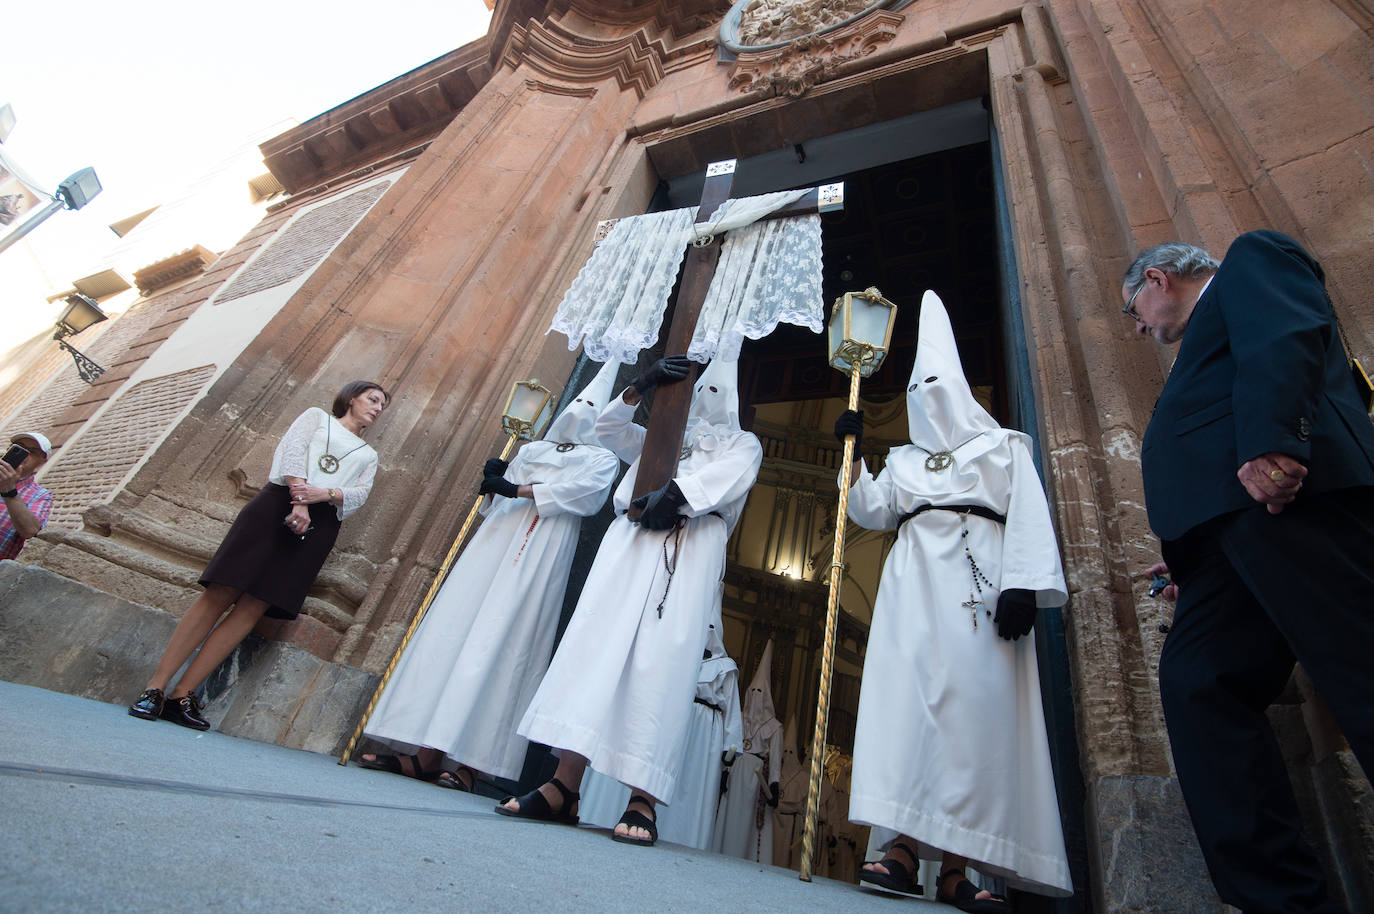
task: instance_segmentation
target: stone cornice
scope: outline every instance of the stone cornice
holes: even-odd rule
[[[201,273],[215,260],[217,255],[200,245],[191,248],[140,269],[134,273],[135,284],[142,296],[146,297],[169,286]]]
[[[502,65],[514,69],[524,65],[550,78],[577,85],[589,85],[613,76],[621,90],[632,89],[641,99],[664,75],[663,61],[669,49],[659,40],[648,40],[644,28],[613,40],[594,40],[576,34],[557,23],[545,22],[530,22],[527,27],[513,26],[501,59]]]
[[[429,141],[447,125],[490,78],[488,38],[482,38],[351,100],[261,145],[266,166],[289,192],[295,194],[403,150]]]
[[[713,29],[728,12],[732,4],[730,0],[555,0],[547,5],[548,17],[572,12],[586,19],[625,31],[651,25],[658,32],[668,34],[675,41],[704,30]]]

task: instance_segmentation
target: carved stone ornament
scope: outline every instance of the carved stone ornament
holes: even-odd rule
[[[722,46],[738,55],[729,85],[745,93],[770,92],[796,97],[833,75],[839,66],[872,53],[879,46],[892,40],[904,17],[885,10],[899,4],[897,0],[739,0],[721,23],[720,38]]]

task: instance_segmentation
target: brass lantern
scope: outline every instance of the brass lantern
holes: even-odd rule
[[[896,317],[896,305],[883,297],[877,288],[870,287],[862,292],[847,292],[835,301],[828,329],[829,365],[847,374],[856,366],[861,377],[868,377],[878,369],[889,350]]]
[[[552,393],[534,378],[514,383],[502,416],[502,427],[507,433],[526,440],[531,440],[541,434],[551,417],[552,405]]]

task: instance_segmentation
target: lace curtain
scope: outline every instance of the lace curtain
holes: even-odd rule
[[[693,226],[694,207],[619,220],[585,265],[563,299],[550,329],[565,333],[572,351],[581,343],[590,359],[634,364],[641,350],[651,347],[658,338],[669,294],[689,241],[696,235],[728,232],[688,355],[701,363],[714,358],[737,359],[743,338],[760,339],[783,321],[821,331],[823,315],[820,220],[817,214],[758,222],[761,217],[804,195],[804,189],[726,201],[708,222]]]

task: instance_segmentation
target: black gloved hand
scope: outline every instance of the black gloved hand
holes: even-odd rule
[[[858,410],[845,410],[836,421],[834,425],[834,435],[843,444],[847,435],[854,434],[854,448],[853,452],[856,458],[862,450],[863,432],[863,412]]]
[[[778,807],[780,795],[780,786],[778,782],[773,782],[769,784],[770,796],[767,803],[770,807],[774,808]]]
[[[484,464],[482,472],[483,477],[494,476],[503,476],[509,466],[508,462],[500,458],[493,457],[487,460]]]
[[[484,495],[493,493],[508,498],[518,498],[518,485],[499,476],[492,475],[485,477],[479,488],[479,493]]]
[[[647,530],[669,530],[677,524],[678,509],[687,501],[674,481],[670,480],[668,484],[631,502],[642,509],[639,524]]]
[[[1026,589],[1014,589],[1004,590],[999,596],[994,621],[997,626],[999,636],[1004,639],[1015,640],[1031,632],[1036,614],[1036,598],[1034,592]]]
[[[660,358],[641,374],[632,380],[631,384],[641,396],[659,384],[678,382],[687,377],[691,369],[691,363],[684,354]]]

